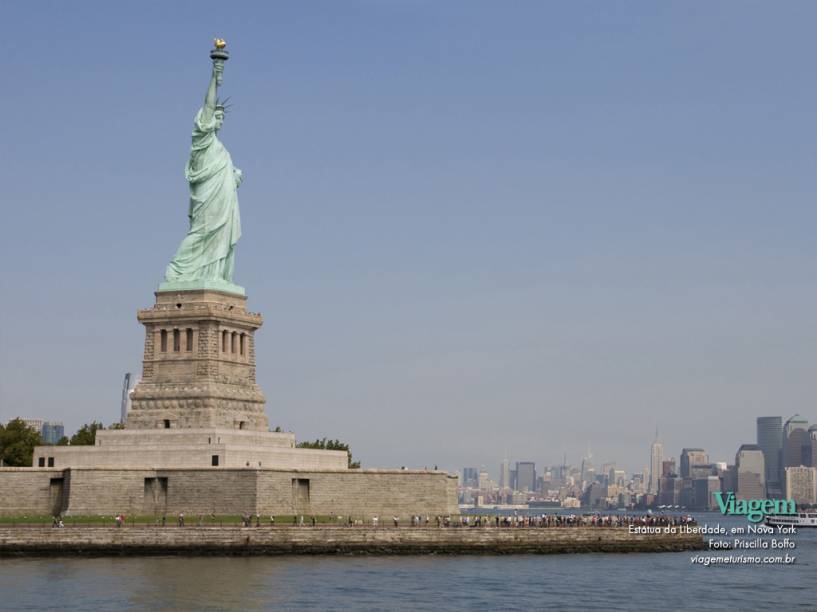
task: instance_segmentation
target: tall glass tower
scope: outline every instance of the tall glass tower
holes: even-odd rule
[[[647,492],[655,495],[659,495],[659,484],[663,468],[663,446],[658,437],[658,432],[656,429],[656,436],[650,447],[650,468],[649,479],[647,488]]]
[[[795,415],[787,420],[784,426],[785,439],[783,445],[783,451],[782,462],[784,467],[811,466],[811,444],[808,430],[809,426],[808,421],[799,415]]]
[[[783,432],[782,417],[778,416],[757,417],[757,444],[763,453],[764,459],[767,494],[771,497],[782,495],[783,484],[781,480],[781,468],[783,448]]]

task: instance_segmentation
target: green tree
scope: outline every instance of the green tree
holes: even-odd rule
[[[20,418],[16,418],[4,426],[0,425],[0,455],[3,465],[18,467],[28,467],[32,465],[34,447],[42,444],[40,433],[28,427]]]
[[[295,444],[299,448],[305,448],[327,450],[333,450],[346,451],[348,456],[348,468],[357,469],[361,467],[360,461],[354,461],[349,445],[336,439],[328,439],[325,437],[321,439],[317,439],[313,442],[306,441]]]
[[[68,437],[64,436],[62,436],[58,441],[56,445],[59,446],[64,446],[68,445],[70,441]]]
[[[108,429],[113,430],[121,430],[125,429],[125,425],[119,422],[115,422],[108,427]]]
[[[84,425],[70,438],[70,445],[94,445],[96,433],[99,430],[104,430],[103,423],[94,421]]]

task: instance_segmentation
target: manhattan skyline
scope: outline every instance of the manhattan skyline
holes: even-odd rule
[[[7,121],[0,170],[8,235],[2,246],[4,313],[0,334],[0,421],[19,416],[63,421],[69,431],[90,420],[117,421],[122,377],[127,370],[139,377],[143,336],[134,311],[148,305],[186,222],[187,196],[183,170],[202,74],[187,74],[216,35],[225,36],[237,61],[224,86],[235,104],[220,135],[245,173],[240,195],[245,234],[237,252],[235,281],[247,288],[249,308],[266,317],[259,338],[259,383],[266,393],[268,421],[305,439],[342,438],[367,466],[498,466],[508,448],[516,459],[551,465],[579,461],[590,440],[594,455],[636,472],[650,465],[647,446],[658,426],[665,450],[701,446],[717,459],[734,457],[736,442],[754,440],[754,416],[814,414],[817,373],[817,247],[817,83],[812,74],[814,5],[639,3],[626,12],[613,6],[520,4],[513,10],[490,3],[372,2],[251,4],[232,14],[217,3],[195,12],[182,4],[121,8],[94,1],[72,6],[14,3],[4,8],[11,27],[2,40],[9,86],[3,101]],[[145,191],[118,188],[152,176]]]

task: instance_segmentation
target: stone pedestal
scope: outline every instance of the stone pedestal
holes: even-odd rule
[[[138,311],[137,318],[146,328],[142,378],[131,395],[132,405],[125,424],[126,429],[235,429],[268,432],[268,421],[264,412],[265,398],[256,381],[254,333],[262,324],[262,315],[246,311],[246,297],[208,289],[176,291],[160,291],[156,293],[156,304],[151,308]]]
[[[142,378],[133,391],[124,430],[98,431],[94,446],[37,447],[34,454],[34,465],[100,469],[254,468],[347,470],[348,466],[347,452],[296,448],[294,433],[268,432],[268,422],[264,410],[265,399],[255,380],[254,332],[262,325],[262,315],[246,312],[246,297],[237,294],[201,288],[193,290],[157,292],[154,308],[139,310],[137,317],[146,330]]]

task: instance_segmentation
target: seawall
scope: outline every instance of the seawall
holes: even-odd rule
[[[138,527],[0,528],[0,556],[123,555],[266,555],[289,554],[529,554],[671,552],[703,549],[705,545],[701,534],[630,534],[627,528],[572,527],[568,528],[535,528],[337,527],[333,526],[303,527],[232,527]]]
[[[194,515],[296,515],[352,516],[367,519],[373,516],[400,516],[406,523],[412,515],[458,515],[457,494],[457,477],[442,471],[426,470],[340,469],[331,470],[207,467],[203,468],[0,468],[0,516],[17,516],[32,514],[50,516],[104,515],[113,516],[123,513],[129,516]]]

